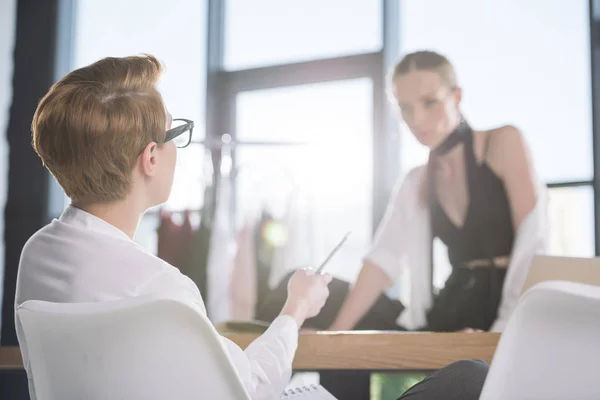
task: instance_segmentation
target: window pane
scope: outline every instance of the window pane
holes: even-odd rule
[[[148,212],[141,220],[135,235],[134,240],[141,245],[146,248],[146,250],[155,255],[157,255],[158,241],[159,216],[158,212]]]
[[[594,237],[594,214],[593,191],[590,186],[558,188],[549,190],[549,202],[550,236],[549,250],[550,254],[560,256],[593,257],[595,252]]]
[[[406,0],[402,2],[401,19],[402,32],[400,49],[403,54],[420,49],[432,49],[447,55],[456,67],[459,81],[464,90],[463,111],[475,129],[484,129],[506,124],[515,124],[524,132],[534,155],[536,166],[542,178],[547,181],[586,180],[592,177],[592,144],[589,21],[587,0],[574,0],[566,2],[562,0],[509,0],[494,2],[475,0]],[[402,164],[404,169],[424,161],[423,148],[415,155],[414,147],[421,147],[412,138],[402,141],[410,143],[402,148],[402,155],[408,160]]]
[[[285,214],[286,205],[292,206],[295,223],[293,227],[297,250],[292,257],[290,267],[318,264],[349,229],[353,232],[347,243],[331,261],[327,270],[345,279],[353,280],[360,266],[360,262],[371,240],[372,208],[372,86],[369,79],[354,80],[243,93],[238,96],[236,124],[240,140],[290,141],[308,142],[307,146],[262,146],[258,147],[242,146],[237,151],[236,165],[239,169],[237,202],[238,208],[245,216],[249,207],[255,206],[273,209],[281,215]]]
[[[157,256],[159,240],[158,231],[160,227],[160,215],[158,209],[153,209],[146,213],[141,220],[135,235],[133,239],[151,253]],[[200,212],[189,212],[189,219],[192,229],[196,230],[198,228],[200,220]],[[184,214],[182,213],[176,212],[171,215],[171,219],[174,224],[181,226],[184,222]]]
[[[177,150],[177,162],[172,190],[168,201],[166,205],[167,209],[177,211],[186,210],[197,210],[203,205],[205,183],[210,177],[211,170],[209,157],[205,157],[205,147],[199,144],[192,144],[187,147]]]
[[[165,103],[174,118],[187,118],[195,121],[194,140],[204,138],[205,123],[206,71],[206,0],[176,0],[166,3],[159,0],[134,0],[123,2],[112,0],[99,1],[91,0],[77,0],[74,33],[73,68],[79,68],[107,56],[124,56],[148,53],[157,57],[165,66],[165,73],[159,85]],[[180,150],[173,191],[167,206],[172,209],[197,208],[202,202],[200,177],[202,173],[203,149],[197,146]]]
[[[147,53],[154,55],[165,64],[166,70],[160,85],[160,89],[168,108],[175,118],[179,117],[193,119],[195,123],[194,135],[196,140],[204,136],[204,126],[206,75],[206,0],[174,0],[167,3],[160,0],[133,0],[124,2],[117,0],[77,0],[74,32],[73,67],[77,68],[91,63],[101,58],[109,56],[126,56]]]
[[[233,70],[333,57],[380,50],[382,44],[381,1],[367,0],[314,0],[292,1],[268,0],[226,0],[225,46],[224,63],[226,69]]]
[[[372,132],[372,86],[370,78],[359,79],[245,92],[238,94],[236,99],[237,119],[237,138],[241,140],[280,142],[296,142],[315,143],[326,142],[343,146],[345,141],[365,140],[371,142],[371,134],[365,135],[365,128]]]

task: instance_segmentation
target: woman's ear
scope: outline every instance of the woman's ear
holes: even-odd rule
[[[140,169],[142,173],[146,176],[153,176],[156,174],[158,159],[158,144],[155,142],[149,142],[146,146],[140,155],[138,159],[140,164]]]
[[[458,87],[454,89],[454,94],[455,102],[457,107],[460,107],[462,100],[462,94],[463,96],[462,88]]]

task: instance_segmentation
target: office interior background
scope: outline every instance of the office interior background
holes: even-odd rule
[[[262,235],[271,250],[270,259],[277,267],[269,277],[271,286],[290,269],[319,263],[346,232],[353,232],[344,248],[330,261],[329,272],[353,282],[396,183],[414,167],[427,161],[428,153],[400,121],[387,93],[388,70],[403,54],[420,49],[440,51],[454,63],[464,93],[463,112],[477,130],[511,123],[522,130],[531,148],[535,166],[548,190],[551,228],[550,254],[589,257],[600,253],[600,116],[598,102],[600,4],[593,0],[513,0],[495,1],[463,0],[168,0],[63,0],[29,1],[1,0],[0,11],[0,182],[3,223],[2,345],[16,345],[13,314],[15,281],[20,251],[28,237],[63,211],[69,201],[31,149],[30,124],[35,107],[50,85],[66,73],[104,57],[148,53],[157,56],[167,68],[159,88],[173,117],[194,119],[193,144],[180,151],[173,192],[165,207],[150,210],[141,222],[136,241],[158,254],[161,211],[171,211],[174,224],[182,224],[187,212],[192,228],[199,231],[210,218],[212,243],[206,264],[218,264],[231,275],[243,228],[261,223]],[[207,302],[217,304],[220,282],[208,274],[197,280],[209,294]],[[439,242],[436,246],[436,285],[443,284],[448,265]],[[218,305],[211,309],[218,320]],[[402,296],[403,288],[393,288]]]

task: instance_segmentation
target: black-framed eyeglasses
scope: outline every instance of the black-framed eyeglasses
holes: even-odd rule
[[[173,140],[178,148],[183,148],[188,146],[191,142],[192,135],[194,126],[194,122],[191,120],[178,118],[172,120],[172,128],[167,131],[164,142],[167,142]]]

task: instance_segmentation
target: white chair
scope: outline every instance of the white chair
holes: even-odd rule
[[[248,400],[248,396],[214,328],[207,318],[188,305],[175,300],[159,299],[144,296],[135,298],[98,303],[62,304],[28,300],[17,309],[17,316],[23,326],[32,379],[37,400],[59,400],[82,399],[92,400],[167,399],[217,399]]]
[[[535,285],[523,295],[509,320],[498,345],[481,395],[480,400],[521,400],[534,399],[539,400],[600,399],[600,287],[564,281],[549,281]]]

